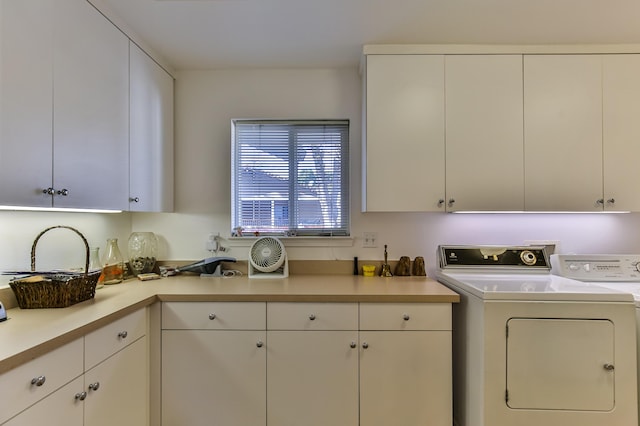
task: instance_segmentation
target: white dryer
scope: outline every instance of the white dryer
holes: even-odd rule
[[[449,246],[441,246],[438,253],[440,262],[438,280],[460,294],[462,300],[453,307],[454,424],[460,426],[564,426],[569,425],[592,426],[621,426],[636,425],[638,420],[635,309],[633,297],[629,294],[601,286],[552,275],[547,255],[541,247]]]

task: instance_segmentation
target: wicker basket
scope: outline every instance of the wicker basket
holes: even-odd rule
[[[34,273],[33,276],[14,280],[9,283],[16,297],[19,307],[23,309],[46,308],[63,308],[94,298],[96,286],[102,271],[89,272],[89,246],[85,237],[77,230],[68,226],[53,226],[42,231],[34,240],[31,251],[31,269]],[[73,231],[81,237],[85,246],[86,257],[84,273],[35,272],[36,248],[37,243],[41,236],[48,231],[57,228],[65,228]]]

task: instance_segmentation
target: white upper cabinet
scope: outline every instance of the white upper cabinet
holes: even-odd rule
[[[0,205],[51,207],[51,196],[43,194],[42,190],[52,186],[52,167],[53,147],[52,143],[53,115],[52,49],[51,42],[53,35],[53,2],[49,0],[1,0],[0,5],[0,183]]]
[[[54,206],[59,207],[119,209],[125,211],[128,207],[128,170],[129,109],[129,39],[100,14],[91,4],[83,0],[56,0],[54,14],[55,18],[54,39],[54,183],[56,191],[63,191],[62,197],[54,197]]]
[[[447,55],[445,59],[446,153],[446,188],[447,210],[486,211],[497,210],[516,211],[524,209],[523,111],[522,55]]]
[[[172,77],[135,44],[131,41],[130,46],[130,138],[129,153],[130,159],[129,210],[136,211],[168,212],[173,211],[174,168],[173,163],[174,82]]]
[[[603,114],[604,164],[604,210],[633,211],[640,211],[640,197],[635,185],[640,181],[640,168],[637,163],[640,153],[640,55],[629,54],[627,55],[607,55],[603,57]]]
[[[525,207],[529,211],[601,211],[603,194],[602,129],[602,57],[598,55],[525,55],[524,62]]]
[[[21,206],[128,210],[130,193],[129,180],[130,131],[134,139],[132,155],[139,167],[132,169],[132,189],[141,202],[131,210],[171,211],[173,201],[173,80],[133,44],[131,102],[135,111],[130,115],[130,76],[129,39],[86,0],[3,0],[0,4],[0,167],[0,205]]]
[[[392,211],[414,212],[419,211],[444,211],[444,55],[367,55],[366,59],[364,132],[363,157],[363,211],[377,212]]]

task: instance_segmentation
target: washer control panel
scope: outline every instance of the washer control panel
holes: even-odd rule
[[[555,254],[550,256],[551,270],[553,274],[582,281],[601,282],[631,282],[636,281],[640,282],[640,254],[636,255],[575,255]]]
[[[495,271],[506,270],[512,270],[527,271],[540,270],[548,272],[550,268],[547,255],[545,251],[544,247],[529,246],[439,246],[438,255],[441,269],[446,269],[452,268],[461,269],[473,269],[478,268]]]

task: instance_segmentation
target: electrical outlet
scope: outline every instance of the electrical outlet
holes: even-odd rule
[[[219,246],[217,238],[219,234],[213,233],[213,232],[208,235],[206,243],[206,247],[205,247],[207,251],[213,252],[217,251]]]
[[[373,248],[377,247],[377,245],[378,237],[376,232],[364,232],[363,235],[362,243],[362,247],[366,247]]]

